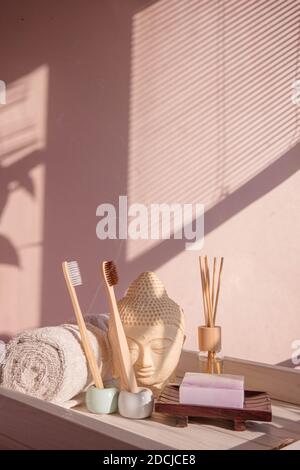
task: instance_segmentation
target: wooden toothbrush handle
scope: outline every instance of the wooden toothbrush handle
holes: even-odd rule
[[[106,285],[109,299],[112,327],[111,338],[113,343],[112,345],[113,351],[117,354],[121,388],[122,388],[134,393],[138,392],[138,387],[133,367],[126,337],[120,317],[116,300],[113,287]]]
[[[78,300],[74,287],[68,282],[67,283],[68,288],[70,296],[73,306],[75,314],[81,337],[82,344],[86,357],[92,377],[97,388],[103,388],[103,383],[97,362],[89,340],[88,335],[87,329],[85,323]]]

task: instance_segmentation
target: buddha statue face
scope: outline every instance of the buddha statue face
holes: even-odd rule
[[[178,363],[184,340],[184,325],[182,309],[172,300],[168,296],[164,286],[155,273],[147,272],[141,274],[130,286],[124,298],[118,304],[120,315],[122,321],[137,379],[139,385],[156,389],[161,388],[168,380],[174,371]]]
[[[169,325],[140,326],[125,326],[124,328],[127,339],[133,365],[138,383],[142,386],[159,388],[169,379],[177,365],[181,353],[184,337],[183,332],[174,325]]]

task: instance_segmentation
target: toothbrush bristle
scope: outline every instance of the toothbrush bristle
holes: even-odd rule
[[[77,261],[70,261],[72,262],[67,262],[67,265],[69,274],[72,284],[74,287],[77,286],[82,285],[82,280],[79,268]]]
[[[112,261],[108,261],[104,262],[104,268],[105,276],[107,281],[110,286],[116,285],[118,282],[118,276],[116,266],[114,262]]]

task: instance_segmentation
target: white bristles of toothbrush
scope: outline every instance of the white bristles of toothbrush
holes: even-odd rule
[[[82,285],[82,280],[79,268],[77,261],[69,261],[71,262],[67,262],[67,265],[70,278],[71,281],[73,286],[75,287],[76,286]]]

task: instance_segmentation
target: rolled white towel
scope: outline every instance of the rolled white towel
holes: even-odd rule
[[[109,331],[108,330],[109,314],[107,313],[103,313],[99,314],[89,313],[91,314],[86,314],[84,318],[86,322],[91,324],[105,332]]]
[[[67,324],[66,325],[33,329],[24,332],[15,337],[7,344],[5,358],[2,369],[2,381],[1,385],[7,388],[28,394],[35,397],[56,403],[64,403],[83,391],[93,382],[88,369],[87,363],[80,339],[80,335],[77,325]],[[88,324],[88,335],[104,380],[110,376],[111,364],[111,356],[106,333],[92,325]]]

